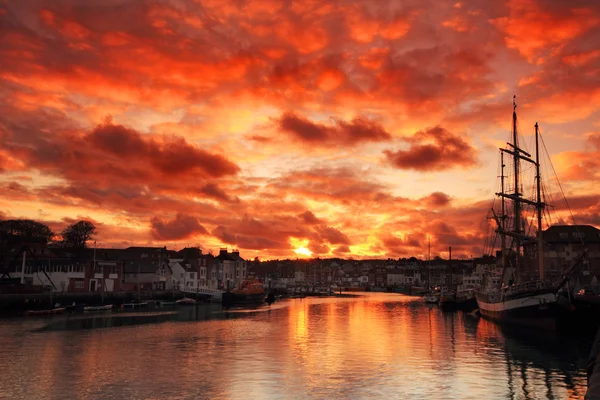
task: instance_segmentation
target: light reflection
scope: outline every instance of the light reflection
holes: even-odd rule
[[[563,355],[555,353],[557,346],[544,347],[521,336],[500,330],[495,324],[458,313],[443,313],[436,307],[428,307],[415,298],[385,294],[366,294],[355,299],[316,298],[294,299],[276,303],[276,307],[244,312],[213,312],[183,309],[178,322],[79,331],[31,332],[25,329],[19,340],[4,340],[3,352],[12,356],[12,364],[0,363],[0,397],[17,398],[78,398],[77,393],[86,393],[90,396],[157,398],[180,397],[244,399],[249,398],[462,398],[461,394],[476,398],[582,398],[585,393],[585,371],[572,368],[577,362],[576,350],[567,349]],[[14,328],[0,323],[0,339],[7,339]],[[30,376],[36,376],[36,385],[30,385]],[[211,319],[197,322],[198,315]],[[14,373],[17,364],[20,374]]]

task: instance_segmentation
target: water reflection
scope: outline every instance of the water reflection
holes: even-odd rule
[[[436,307],[422,304],[419,299],[393,294],[370,294],[357,298],[314,298],[294,299],[252,309],[223,310],[217,306],[184,307],[172,312],[115,314],[83,318],[21,319],[0,322],[0,336],[3,360],[0,364],[0,398],[214,398],[218,399],[277,398],[395,398],[494,399],[583,398],[585,391],[585,361],[592,338],[557,338],[502,330],[495,324],[460,313],[443,313]]]

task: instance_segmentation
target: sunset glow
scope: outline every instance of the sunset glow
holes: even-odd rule
[[[517,96],[520,129],[528,146],[537,121],[577,223],[600,226],[600,2],[523,0],[501,2],[412,0],[402,1],[218,1],[44,0],[0,2],[0,212],[0,218],[31,218],[47,224],[56,232],[78,219],[92,220],[98,228],[97,241],[107,247],[166,246],[173,249],[197,244],[206,252],[226,247],[239,249],[243,258],[352,257],[358,258],[426,256],[429,236],[433,255],[446,256],[449,245],[457,258],[481,254],[498,173],[497,147],[505,144],[510,130],[513,94]]]

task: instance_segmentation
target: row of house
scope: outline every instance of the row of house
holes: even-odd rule
[[[5,248],[3,263],[0,267],[0,278],[8,279],[58,292],[108,292],[146,290],[171,290],[207,288],[224,290],[239,285],[248,275],[247,263],[236,250],[220,249],[219,255],[205,254],[198,248],[185,248],[179,251],[168,250],[164,247],[131,247],[124,249],[89,248],[76,250],[50,247],[43,240],[14,238]]]
[[[219,255],[205,254],[198,248],[185,248],[178,251],[168,250],[164,247],[131,247],[124,249],[93,248],[74,250],[49,247],[44,240],[14,238],[1,244],[3,249],[0,279],[8,274],[11,278],[55,291],[83,292],[151,290],[167,290],[226,289],[236,287],[251,273],[271,287],[283,287],[303,285],[337,285],[343,287],[455,286],[463,284],[479,285],[485,276],[498,267],[498,258],[486,257],[469,260],[444,260],[438,257],[430,261],[424,261],[413,258],[394,260],[290,260],[261,262],[257,261],[246,262],[237,250],[220,249]],[[591,225],[563,226],[557,225],[543,232],[544,244],[543,254],[548,277],[555,279],[577,258],[583,248],[588,249],[588,258],[574,276],[576,285],[590,287],[600,292],[600,231]],[[526,268],[522,272],[522,277],[532,279],[537,271],[537,250],[535,242],[525,243]]]
[[[293,286],[319,286],[336,285],[342,287],[382,288],[397,287],[424,286],[433,286],[442,285],[453,286],[462,284],[464,277],[469,277],[476,271],[486,271],[496,264],[496,259],[491,257],[469,260],[446,260],[438,259],[427,262],[415,259],[403,260],[378,260],[343,262],[324,260],[289,260],[258,263],[250,262],[250,271],[266,281],[271,287],[283,288]]]

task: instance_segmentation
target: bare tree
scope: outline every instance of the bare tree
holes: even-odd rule
[[[69,226],[62,231],[61,235],[62,235],[65,246],[75,248],[83,248],[87,247],[87,243],[96,232],[96,226],[91,222],[82,220]]]

